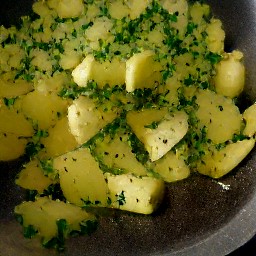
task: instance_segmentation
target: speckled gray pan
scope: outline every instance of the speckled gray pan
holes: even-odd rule
[[[99,256],[104,255],[176,255],[193,255],[197,256],[204,255],[226,255],[242,245],[256,234],[256,150],[253,150],[245,160],[231,173],[217,182],[203,176],[193,176],[185,181],[169,184],[163,205],[159,211],[152,216],[145,216],[116,212],[108,212],[101,218],[98,230],[90,236],[71,239],[67,242],[67,249],[64,255],[72,256],[91,255]],[[245,107],[256,99],[256,0],[210,0],[209,2],[213,9],[214,14],[222,20],[227,35],[226,42],[226,51],[238,48],[244,52],[247,71],[246,93],[242,102],[241,109]],[[14,184],[14,178],[17,172],[19,163],[0,163],[0,256],[28,256],[56,255],[55,251],[43,250],[40,245],[30,240],[24,239],[21,233],[21,228],[13,218],[13,207],[22,200],[22,193]],[[31,0],[6,0],[0,2],[0,23],[7,24],[15,22],[17,17],[29,11],[31,7]]]

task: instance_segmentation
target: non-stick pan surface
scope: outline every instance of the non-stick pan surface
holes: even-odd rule
[[[104,255],[185,255],[193,255],[197,256],[204,255],[226,255],[244,244],[256,234],[256,148],[249,155],[234,171],[218,181],[213,181],[209,178],[195,175],[185,180],[168,185],[164,202],[159,211],[152,216],[145,216],[116,212],[107,212],[101,218],[98,230],[90,236],[81,237],[68,240],[65,255],[72,256],[93,255],[97,256]],[[244,98],[239,106],[243,109],[256,100],[256,0],[223,0],[219,1],[209,0],[215,15],[222,20],[226,34],[226,51],[231,51],[238,48],[244,52],[246,69],[246,86]],[[13,209],[15,205],[22,201],[23,194],[21,190],[14,185],[14,179],[21,162],[14,162],[10,163],[0,163],[0,256],[57,255],[54,251],[42,249],[39,243],[23,238],[21,228],[13,218]],[[30,11],[32,1],[9,0],[0,2],[0,23],[6,25],[17,22],[19,16]]]

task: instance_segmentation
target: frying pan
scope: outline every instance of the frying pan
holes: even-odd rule
[[[164,202],[158,211],[153,216],[145,216],[115,211],[109,211],[101,215],[98,230],[91,235],[76,238],[72,238],[67,241],[67,247],[63,255],[98,255],[169,255],[173,256],[192,255],[226,255],[240,247],[253,237],[256,233],[256,149],[254,149],[238,167],[229,174],[217,181],[212,180],[204,176],[194,175],[185,180],[168,184]],[[246,85],[245,92],[242,97],[240,106],[242,110],[256,100],[256,0],[223,0],[219,1],[209,0],[214,14],[223,21],[226,38],[225,46],[227,52],[237,48],[244,52],[246,71]],[[24,192],[14,184],[14,179],[23,160],[6,163],[0,163],[0,256],[56,255],[55,251],[42,249],[38,241],[25,239],[22,235],[22,229],[14,219],[13,212],[14,207],[24,199]],[[32,0],[8,0],[0,2],[0,23],[7,26],[16,22],[19,16],[29,13],[31,9]],[[255,251],[252,255],[256,254],[256,246],[250,245]],[[256,241],[252,239],[251,244]]]

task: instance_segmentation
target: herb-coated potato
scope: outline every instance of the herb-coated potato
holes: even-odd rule
[[[84,206],[89,202],[93,204],[97,204],[101,206],[106,206],[107,202],[107,185],[102,171],[100,170],[99,165],[90,153],[89,149],[85,148],[82,148],[77,150],[69,152],[63,155],[58,157],[53,160],[53,167],[59,172],[60,184],[65,197],[71,203],[75,204],[79,206]]]
[[[238,96],[242,91],[244,87],[245,81],[245,68],[242,62],[241,63],[242,56],[243,56],[241,52],[235,51],[227,55],[226,58],[225,58],[216,65],[216,74],[214,78],[214,82],[216,90],[216,92],[228,97],[233,98]]]
[[[32,136],[34,131],[31,122],[27,120],[23,113],[16,110],[13,106],[9,107],[5,106],[5,105],[0,103],[0,129],[0,133],[10,133],[10,134],[19,136],[28,137]]]
[[[110,193],[111,207],[118,209],[139,213],[146,214],[151,214],[158,207],[162,200],[164,195],[165,187],[164,183],[161,179],[157,179],[150,177],[136,177],[130,174],[114,175],[107,173],[105,174],[107,181],[108,186]]]
[[[71,134],[67,117],[64,117],[56,122],[55,126],[49,128],[48,131],[48,136],[44,138],[41,139],[41,143],[45,146],[43,152],[40,152],[40,157],[45,158],[50,158],[58,156],[63,154],[74,149],[78,146],[78,144],[74,136]]]
[[[132,149],[129,145],[128,139],[127,135],[120,133],[121,134],[116,134],[114,138],[111,138],[111,136],[106,136],[102,142],[98,143],[95,149],[95,153],[102,161],[105,164],[112,169],[120,169],[125,172],[132,173],[138,176],[143,175],[147,175],[146,169],[136,158],[134,153],[132,153]]]
[[[199,120],[199,128],[206,127],[207,131],[207,137],[214,143],[222,143],[231,139],[234,134],[239,134],[241,129],[242,121],[242,116],[238,108],[233,104],[232,100],[214,92],[209,90],[200,90],[197,95],[197,103],[199,108],[196,112],[196,115]]]
[[[38,160],[34,159],[29,162],[23,166],[23,168],[19,174],[18,173],[18,178],[16,179],[15,183],[23,188],[31,190],[36,190],[39,192],[37,193],[42,193],[49,185],[53,183],[53,182],[49,177],[45,176]]]
[[[183,159],[178,157],[173,151],[170,151],[164,156],[160,159],[154,162],[153,167],[154,171],[155,171],[162,177],[164,181],[169,182],[173,182],[179,180],[181,180],[187,178],[190,174],[190,170]]]
[[[26,81],[21,79],[13,81],[8,80],[0,79],[0,98],[14,98],[27,93],[33,90],[33,88],[32,84]]]
[[[42,197],[34,201],[30,201],[22,203],[15,207],[15,213],[22,216],[23,220],[23,226],[26,227],[31,226],[36,230],[36,235],[41,237],[45,243],[53,238],[58,236],[58,230],[57,221],[61,220],[65,220],[68,226],[63,235],[65,236],[62,239],[67,237],[71,231],[81,231],[80,223],[84,222],[88,220],[94,221],[95,217],[91,214],[74,205],[67,203],[52,200],[46,197]]]
[[[29,93],[21,98],[21,110],[23,111],[24,115],[32,119],[39,129],[46,130],[51,126],[55,124],[58,119],[67,112],[67,107],[68,103],[64,100],[59,97],[55,94],[39,92],[40,91],[34,91]]]
[[[27,139],[23,138],[21,138],[18,136],[11,133],[4,133],[0,132],[0,161],[7,161],[14,160],[25,154],[25,150],[27,142],[28,142]]]
[[[166,112],[166,109],[162,109],[158,110],[154,109],[148,109],[143,111],[137,112],[130,111],[127,115],[127,121],[138,138],[143,142],[145,147],[149,154],[151,161],[155,161],[159,159],[169,151],[170,151],[172,147],[182,139],[187,132],[188,128],[188,118],[187,114],[183,111],[178,111],[171,113]]]
[[[253,138],[249,140],[245,140],[234,143],[229,144],[222,149],[210,148],[202,158],[199,162],[197,166],[197,171],[202,174],[207,175],[213,178],[219,178],[223,176],[229,172],[233,169],[245,158],[255,145],[255,141]]]
[[[256,134],[256,104],[254,104],[252,105],[244,111],[243,115],[243,119],[244,119],[246,124],[244,129],[243,132],[244,135],[251,137]]]
[[[160,73],[161,67],[160,63],[154,61],[154,52],[148,50],[143,52],[135,54],[129,59],[127,60],[126,65],[126,72],[125,77],[126,89],[129,93],[139,88],[154,88],[155,82],[160,80],[161,76]]]
[[[82,96],[75,100],[74,100],[72,105],[68,109],[68,116],[70,131],[75,137],[78,143],[81,144],[86,142],[104,127],[105,125],[114,120],[117,115],[114,111],[105,111],[95,104],[93,100],[87,97]]]

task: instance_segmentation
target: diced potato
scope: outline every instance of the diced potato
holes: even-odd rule
[[[56,9],[58,16],[62,18],[73,18],[77,17],[83,13],[84,9],[84,5],[82,0],[58,0],[58,5],[57,3]]]
[[[126,89],[129,93],[139,88],[152,88],[156,85],[155,84],[156,81],[160,81],[161,77],[161,73],[160,72],[161,68],[161,64],[153,60],[155,55],[154,52],[150,50],[146,50],[146,51],[139,53],[134,54],[131,58],[127,60],[126,65],[126,76],[125,74]]]
[[[139,112],[129,112],[127,115],[127,121],[136,135],[143,143],[145,147],[149,154],[151,161],[155,161],[159,159],[164,155],[177,143],[182,139],[187,132],[188,128],[188,118],[187,114],[183,111],[179,111],[172,113],[167,113],[165,109],[159,110],[150,109]]]
[[[21,95],[27,94],[28,92],[32,91],[33,87],[34,86],[30,83],[24,80],[20,79],[13,81],[8,81],[1,79],[0,80],[0,97],[5,98],[13,98],[17,97]]]
[[[208,25],[206,29],[206,32],[208,36],[206,41],[208,45],[209,50],[212,52],[217,53],[221,53],[224,51],[224,47],[225,33],[223,29],[222,28],[222,22],[218,19],[212,19],[210,23]]]
[[[72,75],[75,83],[79,86],[84,87],[86,87],[88,81],[93,79],[93,71],[95,63],[96,62],[93,56],[94,55],[87,55],[87,57],[72,71]]]
[[[78,143],[81,144],[86,142],[102,129],[105,125],[112,121],[117,117],[117,113],[113,111],[105,111],[99,107],[97,107],[93,100],[87,97],[82,96],[75,100],[74,100],[72,105],[68,109],[68,117],[70,129],[71,132],[75,137]]]
[[[52,64],[53,64],[51,60],[50,55],[46,51],[39,49],[32,49],[30,52],[30,58],[32,58],[31,64],[38,68],[39,69],[43,71],[47,71],[51,72],[52,70]]]
[[[156,210],[160,204],[163,198],[165,187],[163,180],[158,179],[150,177],[136,177],[130,174],[117,175],[113,175],[106,173],[105,175],[110,193],[111,204],[110,207],[123,210],[144,214],[150,214]]]
[[[219,93],[225,96],[232,98],[239,96],[239,95],[242,91],[244,87],[245,81],[245,68],[242,62],[241,63],[242,56],[243,56],[241,52],[235,51],[231,53],[226,55],[227,57],[221,61],[216,65],[216,74],[214,78],[214,83],[217,93]]]
[[[239,134],[241,129],[242,121],[242,116],[239,111],[237,107],[232,101],[232,100],[221,95],[217,94],[212,91],[206,90],[201,90],[196,94],[197,98],[196,102],[199,107],[195,114],[199,120],[199,128],[201,129],[206,126],[207,132],[207,137],[214,143],[218,144],[232,139],[234,134]]]
[[[183,159],[178,157],[174,152],[170,151],[162,158],[154,162],[153,169],[167,182],[172,182],[180,180],[187,178],[190,174],[190,170]]]
[[[42,17],[46,17],[49,13],[50,11],[45,1],[36,1],[38,2],[34,2],[32,6],[32,8],[34,12]]]
[[[67,109],[67,102],[55,94],[44,93],[37,91],[33,91],[24,96],[21,100],[21,108],[26,117],[32,118],[36,125],[37,124],[39,129],[45,130],[56,123],[57,120],[66,113]]]
[[[174,0],[162,0],[160,1],[162,5],[169,13],[173,14],[177,12],[179,15],[186,14],[187,14],[188,10],[188,2],[185,0],[178,0],[180,1]]]
[[[254,104],[252,105],[244,111],[243,116],[244,121],[245,119],[246,125],[243,131],[243,134],[250,137],[254,136],[256,132],[256,104]]]
[[[132,173],[139,176],[142,175],[147,175],[146,168],[137,160],[135,155],[132,152],[132,148],[128,144],[128,136],[121,133],[117,133],[113,139],[111,136],[106,136],[103,141],[97,144],[95,151],[96,155],[102,159],[103,163],[107,165],[109,168],[120,169],[124,170],[125,172]]]
[[[65,70],[72,69],[76,67],[79,64],[80,60],[80,56],[77,52],[73,50],[74,51],[65,52],[65,53],[61,55],[61,58],[59,63],[61,67]]]
[[[43,241],[46,242],[53,238],[58,236],[58,227],[56,222],[60,220],[66,220],[68,226],[64,233],[64,238],[66,238],[72,230],[79,231],[81,230],[80,223],[90,220],[95,222],[95,217],[81,208],[71,204],[58,201],[51,200],[46,197],[40,197],[34,202],[30,201],[28,202],[24,202],[19,205],[15,207],[15,213],[23,217],[23,227],[33,226],[37,231],[37,235],[43,238]]]
[[[201,4],[198,2],[194,2],[196,3],[192,5],[190,10],[190,14],[193,22],[196,24],[201,24],[203,17],[208,17],[210,13],[210,6],[206,4]]]
[[[125,82],[125,63],[118,60],[114,59],[110,62],[111,61],[106,61],[102,63],[96,61],[92,55],[88,55],[73,71],[72,74],[73,78],[77,85],[82,87],[86,87],[89,80],[94,80],[101,89],[107,84],[111,86],[118,85],[123,85]]]
[[[48,77],[49,76],[42,76],[42,78],[36,81],[35,85],[35,90],[45,94],[48,93],[55,92],[53,93],[58,93],[65,85],[69,83],[69,79],[66,73],[62,72],[55,72],[52,76]]]
[[[24,165],[23,169],[21,171],[18,175],[18,177],[15,181],[17,185],[21,186],[23,188],[31,190],[36,190],[39,192],[37,193],[42,193],[49,185],[53,183],[53,182],[50,178],[45,176],[38,160],[34,159],[35,160],[32,160],[28,163]]]
[[[86,30],[85,34],[88,40],[92,41],[93,42],[97,42],[99,39],[106,40],[110,39],[111,36],[110,31],[113,25],[113,21],[105,17],[101,17],[96,19],[95,19],[92,26]]]
[[[148,5],[151,1],[152,0],[139,0],[141,1],[133,0],[128,0],[130,1],[126,1],[127,6],[130,8],[130,17],[132,20],[138,18],[146,9]]]
[[[58,157],[53,160],[53,167],[59,172],[60,184],[65,197],[69,202],[75,204],[79,206],[85,206],[89,202],[101,206],[107,206],[107,185],[103,173],[100,169],[98,164],[95,160],[90,153],[89,149],[85,148],[82,148],[75,151],[72,151]]]
[[[128,16],[130,12],[130,10],[126,4],[122,1],[121,0],[117,0],[117,1],[110,2],[109,9],[109,14],[110,14],[112,18],[117,19],[121,19]]]
[[[25,148],[27,143],[27,139],[23,138],[20,138],[19,136],[12,134],[8,133],[4,133],[0,132],[0,161],[7,161],[14,160],[25,154]]]
[[[11,107],[9,108],[4,105],[0,105],[0,133],[7,133],[19,136],[29,137],[33,135],[34,131],[31,122],[28,121],[25,117],[23,113],[16,110],[15,108]]]
[[[112,59],[110,63],[110,61],[106,61],[102,63],[96,62],[94,67],[93,74],[93,80],[98,83],[96,84],[101,88],[105,87],[103,86],[107,84],[110,86],[121,85],[125,84],[125,62],[120,61],[116,59]]]
[[[213,147],[209,149],[198,164],[197,167],[197,171],[202,174],[207,175],[213,178],[219,178],[223,176],[235,168],[248,154],[253,148],[255,144],[255,140],[253,139],[247,140],[239,141],[235,143],[228,144],[225,148],[219,150]]]
[[[67,117],[65,117],[57,121],[56,125],[48,129],[48,137],[44,138],[41,139],[41,142],[44,146],[44,152],[40,153],[40,157],[46,158],[50,158],[58,156],[75,149],[78,145],[78,144],[75,138],[71,133],[69,129],[69,125]]]

